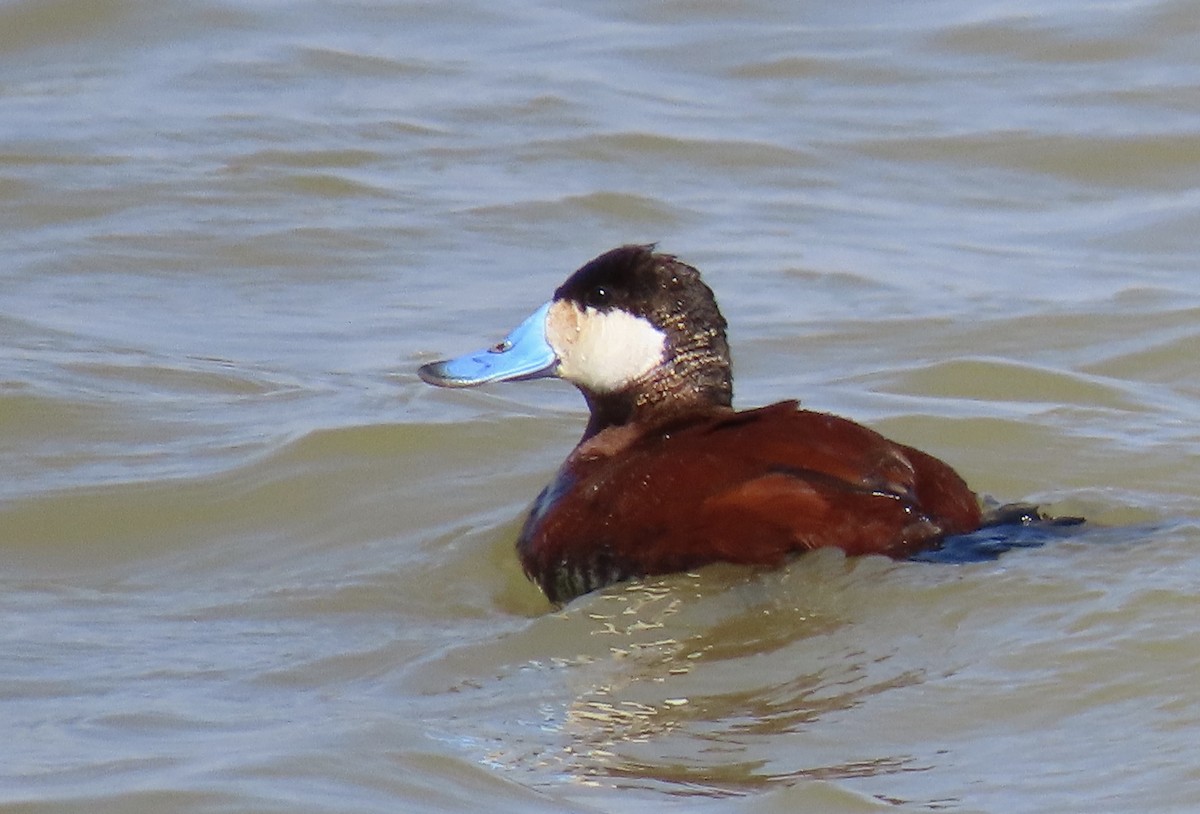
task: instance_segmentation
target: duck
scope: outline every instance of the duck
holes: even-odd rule
[[[774,568],[809,550],[835,547],[849,556],[877,554],[901,559],[938,546],[945,538],[977,531],[985,521],[982,501],[950,464],[844,417],[801,408],[797,399],[735,411],[727,323],[697,269],[653,245],[623,245],[595,257],[569,276],[548,300],[495,346],[451,359],[423,364],[417,373],[426,384],[455,388],[555,377],[576,385],[590,413],[581,439],[530,507],[515,544],[521,565],[551,603],[560,606],[580,596],[626,580],[694,570],[717,562]]]

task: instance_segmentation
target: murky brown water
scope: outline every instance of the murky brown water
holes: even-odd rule
[[[456,812],[461,811],[1188,811],[1200,806],[1200,637],[1200,369],[1200,56],[1200,9],[1190,2],[901,4],[587,3],[571,11],[549,4],[28,2],[0,3],[0,586],[0,811]],[[853,417],[948,459],[982,492],[1093,518],[1081,535],[961,567],[811,555],[774,574],[723,568],[615,588],[553,612],[521,574],[511,544],[521,512],[580,434],[583,403],[567,385],[539,382],[464,393],[426,389],[413,374],[419,362],[498,338],[584,260],[620,242],[653,240],[702,267],[730,321],[741,406],[791,397]]]

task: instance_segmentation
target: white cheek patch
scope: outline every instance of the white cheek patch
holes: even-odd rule
[[[559,359],[557,372],[560,377],[595,393],[605,393],[617,391],[664,363],[667,345],[667,336],[647,320],[618,309],[600,311],[593,308],[582,308],[565,300],[553,303],[546,317],[546,338]]]

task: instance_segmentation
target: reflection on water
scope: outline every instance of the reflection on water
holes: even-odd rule
[[[482,645],[518,655],[526,645],[538,649],[540,658],[512,665],[501,677],[470,679],[455,691],[483,695],[497,705],[488,717],[500,727],[491,746],[478,732],[457,735],[459,741],[486,751],[486,761],[499,767],[530,772],[539,784],[558,778],[595,785],[601,777],[614,779],[621,786],[717,797],[748,792],[795,780],[858,777],[912,769],[912,757],[887,755],[829,764],[800,765],[771,751],[792,751],[791,740],[805,737],[811,725],[867,703],[873,696],[921,684],[924,670],[888,665],[895,653],[865,650],[842,640],[853,620],[841,617],[831,581],[847,587],[864,578],[837,553],[812,557],[817,572],[759,575],[747,569],[716,567],[703,572],[615,587],[541,620],[514,635],[519,641]],[[540,703],[537,721],[525,720],[526,700],[547,682],[567,693],[563,705]],[[426,665],[448,675],[459,675],[478,653],[454,651],[449,665]],[[560,654],[546,654],[547,642],[560,642]],[[816,599],[805,599],[809,589],[816,589]],[[826,654],[818,659],[811,656],[813,648]],[[866,570],[890,567],[879,562]],[[764,752],[762,742],[777,744]],[[756,677],[747,687],[747,672]]]
[[[537,786],[577,785],[719,799],[820,780],[872,782],[880,798],[946,806],[949,797],[926,797],[919,778],[942,769],[965,735],[953,723],[962,718],[967,732],[994,727],[1036,728],[1036,713],[1013,716],[1012,697],[1026,683],[1050,696],[1038,704],[1059,727],[1090,726],[1092,702],[1073,698],[1074,715],[1058,700],[1077,692],[1059,676],[1080,676],[1075,659],[1093,660],[1078,631],[1096,626],[1089,607],[1145,608],[1120,586],[1131,557],[1154,569],[1130,544],[1132,529],[1089,526],[1024,557],[959,567],[844,559],[837,552],[816,552],[775,573],[725,567],[610,588],[489,641],[451,650],[414,673],[427,689],[426,725],[503,772],[519,772]],[[1194,522],[1187,528],[1141,528],[1141,549],[1193,535]],[[1092,677],[1098,685],[1121,680],[1120,656],[1112,656]],[[466,706],[484,714],[456,724],[453,710]],[[1053,667],[1033,655],[1046,647],[1060,653]],[[1053,563],[1074,563],[1075,578],[1065,580]],[[458,681],[449,697],[433,687],[451,679]],[[951,758],[963,771],[978,771],[968,761]]]

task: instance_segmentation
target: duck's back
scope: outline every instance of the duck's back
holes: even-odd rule
[[[668,573],[719,561],[775,566],[797,551],[836,546],[851,555],[877,553],[902,557],[937,543],[944,536],[977,530],[981,521],[979,501],[953,469],[934,457],[889,440],[870,429],[836,416],[797,409],[795,401],[738,413],[724,410],[646,428],[627,426],[609,428],[578,446],[532,509],[518,543],[524,567],[555,602],[631,576]]]

